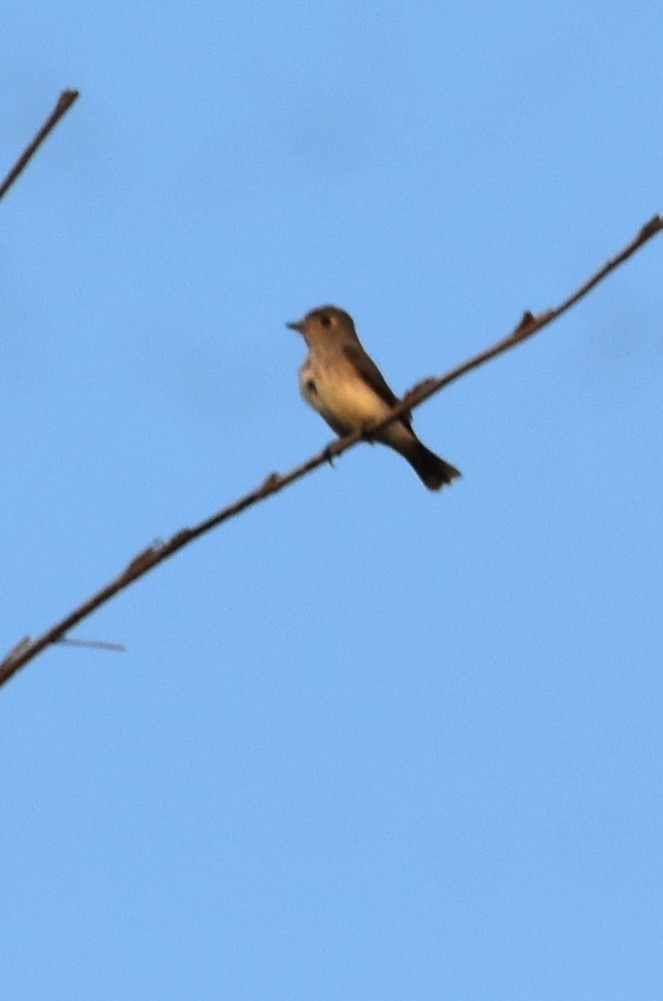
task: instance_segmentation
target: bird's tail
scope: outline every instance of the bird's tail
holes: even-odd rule
[[[408,450],[405,457],[427,488],[431,490],[438,490],[462,475],[460,471],[427,448],[419,441],[415,439],[412,445]]]

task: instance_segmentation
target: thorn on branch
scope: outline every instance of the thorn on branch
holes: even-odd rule
[[[273,472],[267,476],[263,482],[260,488],[261,491],[266,491],[274,488],[278,484],[280,483],[281,479],[280,475],[275,472]]]
[[[517,332],[519,332],[524,328],[528,328],[536,320],[534,315],[530,310],[526,310],[523,314],[519,323],[516,329]]]
[[[166,547],[174,549],[178,548],[189,540],[194,534],[190,528],[186,528],[179,531],[166,543],[164,543],[159,539],[159,544],[154,547],[157,554]]]
[[[411,397],[418,396],[419,392],[424,392],[437,386],[437,380],[431,377],[427,377],[419,381],[403,394],[403,402],[407,401]]]
[[[141,571],[152,564],[165,543],[161,540],[159,540],[152,544],[142,551],[130,561],[126,568],[125,574],[133,574],[140,570]]]

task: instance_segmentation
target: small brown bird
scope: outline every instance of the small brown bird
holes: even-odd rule
[[[399,401],[359,341],[352,318],[348,313],[334,306],[323,306],[308,313],[301,321],[288,323],[288,327],[302,333],[309,349],[309,354],[299,373],[300,387],[303,396],[339,436],[344,436],[372,422],[384,418]],[[403,455],[429,490],[438,490],[461,475],[458,470],[424,446],[413,431],[411,415],[406,413],[380,431],[376,439]]]

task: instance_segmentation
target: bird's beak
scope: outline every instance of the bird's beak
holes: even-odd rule
[[[284,325],[289,328],[298,332],[303,333],[303,321],[295,321],[293,322],[288,322]]]

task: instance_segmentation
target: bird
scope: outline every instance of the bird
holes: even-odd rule
[[[361,345],[351,314],[336,306],[328,305],[311,310],[299,321],[285,324],[302,335],[308,348],[308,356],[298,372],[302,396],[323,418],[336,433],[342,437],[386,417],[391,409],[400,402],[373,361]],[[374,437],[403,456],[429,490],[438,490],[460,476],[460,471],[426,447],[413,431],[411,414],[406,412],[376,433]]]

